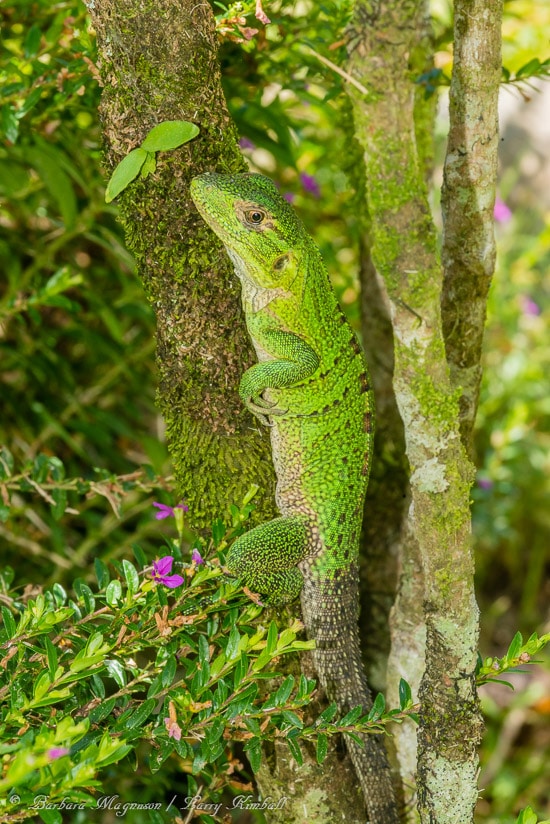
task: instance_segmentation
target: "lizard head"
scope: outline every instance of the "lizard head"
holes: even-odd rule
[[[249,282],[257,289],[267,289],[288,288],[297,276],[299,265],[299,247],[305,236],[302,225],[293,209],[280,194],[272,181],[267,177],[257,174],[224,175],[207,173],[194,178],[191,183],[191,195],[200,214],[225,245],[240,278]]]

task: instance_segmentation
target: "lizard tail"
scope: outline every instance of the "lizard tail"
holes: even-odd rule
[[[345,578],[320,581],[307,577],[302,592],[302,609],[308,636],[316,641],[316,647],[313,651],[314,664],[321,683],[329,699],[337,704],[339,711],[344,714],[360,704],[367,713],[372,706],[372,700],[362,662],[359,638],[357,576],[356,571],[351,574],[346,571]],[[346,745],[359,779],[365,800],[369,824],[399,824],[400,821],[383,734],[365,734],[362,738],[363,746],[346,737]]]

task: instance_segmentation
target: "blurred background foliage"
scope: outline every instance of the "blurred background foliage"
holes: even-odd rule
[[[0,137],[0,444],[0,552],[3,565],[9,563],[20,586],[86,577],[96,555],[106,561],[128,557],[137,541],[150,559],[158,555],[160,526],[150,507],[153,499],[171,503],[169,468],[160,417],[155,407],[154,321],[116,221],[116,204],[105,205],[98,106],[100,97],[94,42],[83,5],[75,0],[18,0],[2,6]],[[503,154],[497,222],[498,269],[491,296],[477,437],[478,474],[473,510],[484,654],[501,654],[515,632],[548,631],[550,594],[550,396],[549,392],[550,188],[540,184],[550,165],[550,140],[542,151],[537,136],[542,117],[512,156]],[[357,323],[358,203],[354,188],[358,156],[350,141],[352,125],[340,75],[325,62],[340,63],[344,55],[342,34],[350,2],[263,3],[271,22],[267,27],[254,18],[254,2],[231,7],[216,3],[225,91],[251,167],[275,177],[321,245],[340,298],[353,322]],[[509,823],[528,802],[543,816],[550,817],[550,793],[546,766],[550,761],[550,677],[547,665],[520,680],[515,694],[500,686],[481,690],[488,721],[479,819]],[[513,124],[544,98],[531,84],[548,73],[550,8],[544,0],[505,1],[504,77],[525,79],[505,86],[502,93],[513,113],[503,131],[504,149]],[[434,92],[444,97],[452,59],[451,2],[434,0]],[[436,129],[436,183],[444,150],[444,116]],[[550,123],[550,106],[546,92],[546,118]]]

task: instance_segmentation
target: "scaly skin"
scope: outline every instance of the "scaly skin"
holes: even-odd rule
[[[358,627],[358,559],[360,530],[372,448],[374,409],[366,365],[359,343],[339,307],[318,249],[293,211],[269,179],[256,174],[230,175],[204,174],[192,180],[191,193],[199,212],[225,245],[240,280],[247,326],[259,361],[242,375],[239,392],[245,406],[270,428],[273,459],[277,477],[276,501],[281,517],[252,529],[233,544],[227,559],[228,568],[254,590],[265,594],[271,604],[284,604],[301,595],[302,612],[309,637],[315,639],[314,663],[323,687],[342,713],[361,704],[366,712],[372,703],[361,661]],[[359,777],[371,824],[396,824],[399,820],[382,736],[366,735],[363,748],[349,738],[346,742]]]

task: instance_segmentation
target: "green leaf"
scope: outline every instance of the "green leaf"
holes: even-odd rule
[[[72,228],[75,224],[78,209],[76,195],[69,176],[61,167],[62,152],[51,147],[44,147],[32,146],[25,149],[25,157],[31,166],[36,170],[44,185],[56,204],[66,228]]]
[[[99,587],[102,589],[108,585],[110,576],[108,569],[104,562],[98,558],[94,558],[94,567]]]
[[[166,688],[171,685],[175,675],[176,671],[176,659],[173,655],[168,658],[160,675],[160,679],[162,687]]]
[[[399,695],[400,709],[403,710],[412,702],[412,695],[410,686],[405,679],[401,678],[399,684]]]
[[[7,606],[2,605],[1,610],[2,614],[3,624],[7,634],[7,638],[10,639],[15,635],[16,631],[16,623],[14,618],[11,612]]]
[[[215,546],[218,547],[224,537],[226,532],[226,528],[224,523],[219,517],[213,521],[212,526],[212,535],[213,541]]]
[[[136,569],[132,563],[125,559],[122,562],[123,571],[126,582],[130,593],[133,594],[138,590],[139,586],[139,575]]]
[[[303,756],[298,742],[291,737],[287,737],[287,743],[292,755],[299,766],[303,766]]]
[[[114,659],[109,659],[105,661],[105,664],[108,672],[115,681],[120,688],[124,688],[126,685],[126,674],[124,669],[122,665],[118,660]]]
[[[153,127],[141,144],[141,148],[151,152],[171,150],[189,141],[198,135],[199,131],[198,127],[194,124],[186,121],[177,120],[175,121],[166,121]]]
[[[239,652],[240,635],[236,626],[237,625],[233,625],[228,640],[225,652],[226,654],[226,660],[230,661],[236,658]]]
[[[271,621],[268,631],[267,637],[266,648],[267,652],[271,654],[275,651],[277,645],[278,635],[278,629],[277,625],[275,621]]]
[[[11,143],[16,144],[19,130],[19,123],[11,106],[5,103],[0,110],[0,127],[7,140]]]
[[[130,728],[141,727],[143,724],[149,717],[153,711],[157,703],[156,699],[152,698],[144,701],[130,717],[126,720],[125,725],[126,728]]]
[[[62,824],[62,816],[60,810],[53,808],[55,809],[42,809],[38,811],[39,816],[45,824]]]
[[[512,640],[505,656],[508,660],[517,658],[520,650],[522,646],[523,642],[522,634],[518,631]]]
[[[337,712],[337,705],[333,702],[320,714],[317,720],[317,723],[321,722],[330,723],[334,718]]]
[[[46,650],[48,662],[48,670],[51,682],[54,680],[57,669],[58,656],[56,648],[48,636],[44,636],[44,642]]]
[[[262,756],[261,749],[261,739],[256,737],[251,739],[245,744],[244,749],[248,757],[253,772],[257,773],[260,769]]]
[[[121,600],[122,596],[122,587],[120,581],[114,578],[107,586],[105,595],[107,604],[113,607]]]
[[[317,763],[322,764],[326,757],[328,748],[328,736],[324,733],[319,733],[317,738],[316,755]]]
[[[378,693],[375,699],[371,710],[369,713],[369,718],[379,718],[384,712],[386,706],[385,701],[384,695],[382,693]]]
[[[295,681],[294,677],[290,674],[283,682],[275,694],[273,699],[275,706],[281,706],[285,704],[291,693],[293,689]]]
[[[108,204],[115,198],[136,178],[147,158],[147,151],[142,148],[136,148],[126,155],[116,167],[107,185],[105,195],[105,200]]]
[[[291,711],[287,710],[283,710],[281,714],[283,718],[286,722],[290,724],[294,727],[301,729],[304,727],[303,722],[297,714]]]
[[[339,724],[342,726],[349,726],[355,723],[358,719],[363,713],[362,707],[356,707],[351,710],[340,720]]]

